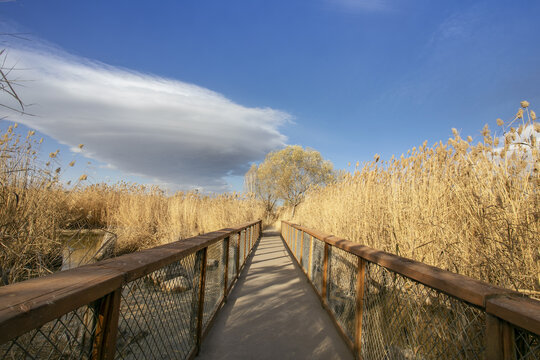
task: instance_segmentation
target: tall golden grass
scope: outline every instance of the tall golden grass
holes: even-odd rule
[[[530,111],[525,101],[508,127],[498,118],[498,124],[504,132],[501,138],[492,135],[487,125],[482,132],[483,140],[473,146],[471,138],[462,139],[456,130],[447,142],[428,147],[426,142],[398,158],[392,157],[388,162],[381,162],[379,156],[352,173],[344,173],[338,182],[326,187],[312,189],[297,210],[294,222],[390,252],[505,287],[535,292],[540,291],[540,171],[539,146],[536,139],[540,131],[534,112]]]
[[[208,196],[192,192],[179,192],[170,197],[157,187],[120,183],[114,185],[100,184],[84,186],[85,174],[81,175],[79,182],[68,188],[61,180],[62,169],[58,151],[49,154],[49,162],[39,161],[40,141],[34,140],[35,134],[32,130],[25,137],[17,133],[17,124],[0,133],[0,263],[1,285],[47,274],[58,269],[62,262],[62,254],[67,241],[78,240],[85,229],[105,229],[117,237],[114,251],[116,255],[141,249],[261,218],[264,212],[263,205],[254,199],[236,194]]]

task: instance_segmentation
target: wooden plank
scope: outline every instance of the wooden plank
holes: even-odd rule
[[[301,237],[300,241],[300,245],[299,254],[300,252],[299,261],[300,267],[303,268],[303,251],[304,233],[301,231],[299,232]]]
[[[243,243],[244,247],[243,257],[243,261],[242,265],[244,265],[247,257],[247,236],[246,238],[247,233],[245,229],[243,232],[244,239]]]
[[[328,303],[327,298],[327,288],[328,266],[328,257],[330,249],[330,245],[326,243],[325,243],[324,247],[323,264],[323,276],[322,283],[321,296],[325,305]]]
[[[199,290],[199,299],[197,318],[197,327],[196,340],[197,354],[199,352],[202,340],[203,323],[204,307],[204,300],[206,281],[207,256],[208,248],[204,248],[202,254],[202,261],[200,281]]]
[[[486,312],[504,320],[514,325],[540,336],[540,301],[517,295],[505,295],[487,299],[486,304]]]
[[[486,319],[486,333],[485,338],[486,340],[485,359],[494,360],[516,360],[515,353],[515,341],[513,328],[509,323],[494,316],[487,314]]]
[[[236,263],[236,278],[238,278],[240,273],[240,244],[241,234],[239,231],[238,236],[237,244]]]
[[[61,272],[48,276],[6,286],[0,288],[0,345],[14,338],[57,318],[82,306],[90,303],[110,293],[122,285],[123,273],[115,270],[107,269],[97,269],[92,266],[85,266]]]
[[[362,350],[361,346],[362,342],[362,327],[363,309],[363,305],[365,284],[365,262],[362,258],[358,257],[358,268],[356,288],[356,295],[355,330],[355,342],[354,340],[355,354],[357,359],[363,359],[361,354]]]
[[[194,277],[193,280],[193,284],[196,284],[196,288],[194,285],[192,292],[191,304],[190,321],[190,326],[189,333],[192,337],[194,344],[195,356],[197,352],[198,332],[199,321],[198,323],[199,315],[199,303],[200,305],[199,297],[201,293],[202,270],[203,264],[204,250],[199,250],[195,256],[195,260],[193,270]]]
[[[94,341],[92,353],[92,359],[98,359],[113,360],[116,352],[116,343],[118,326],[120,302],[121,298],[121,290],[120,288],[105,296],[98,310],[98,317],[96,325],[96,336],[94,337]]]
[[[224,297],[227,297],[228,291],[228,278],[229,258],[229,249],[230,237],[228,237],[224,239],[224,248],[225,246],[224,257],[225,266],[224,273]]]

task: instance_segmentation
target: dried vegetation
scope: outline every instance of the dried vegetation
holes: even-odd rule
[[[374,160],[356,169],[353,173],[344,173],[336,183],[325,187],[311,189],[304,202],[298,207],[294,222],[380,249],[502,286],[538,295],[540,290],[540,165],[539,148],[540,125],[527,102],[523,102],[515,117],[505,125],[501,119],[496,120],[501,130],[500,136],[492,135],[487,125],[482,131],[483,140],[474,145],[471,138],[463,139],[454,128],[452,138],[429,147],[426,142],[418,148],[414,148],[405,155],[383,163],[377,154]]]
[[[112,255],[126,253],[261,218],[264,210],[259,201],[234,194],[207,196],[193,192],[180,192],[168,197],[160,188],[123,183],[113,185],[101,184],[85,186],[86,174],[81,175],[78,182],[69,186],[61,182],[62,171],[58,151],[50,153],[47,163],[40,162],[39,151],[41,141],[34,140],[35,134],[32,130],[25,137],[17,133],[17,124],[0,133],[0,284],[7,284],[33,277],[44,275],[59,269],[66,244],[88,239],[88,229],[104,229],[116,239]]]

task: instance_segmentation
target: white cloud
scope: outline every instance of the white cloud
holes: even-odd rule
[[[6,60],[21,70],[11,73],[28,80],[17,91],[26,104],[34,104],[25,110],[36,116],[17,116],[10,114],[10,118],[40,131],[75,149],[79,143],[84,144],[84,154],[127,173],[146,176],[187,188],[198,186],[218,190],[226,188],[225,176],[243,175],[250,162],[262,159],[267,152],[284,146],[286,138],[277,129],[291,118],[287,113],[269,108],[250,108],[235,103],[220,94],[195,85],[118,68],[80,58],[34,43],[34,48],[11,47]]]

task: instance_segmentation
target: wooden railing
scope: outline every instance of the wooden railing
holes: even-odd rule
[[[385,252],[288,222],[281,221],[281,234],[291,253],[310,281],[321,300],[323,306],[330,314],[342,336],[357,358],[372,359],[540,359],[540,301],[528,298],[519,293]]]
[[[201,341],[242,270],[248,256],[261,234],[261,220],[235,227],[228,228],[134,253],[0,288],[0,358],[98,359],[129,358],[192,358],[197,354]]]

